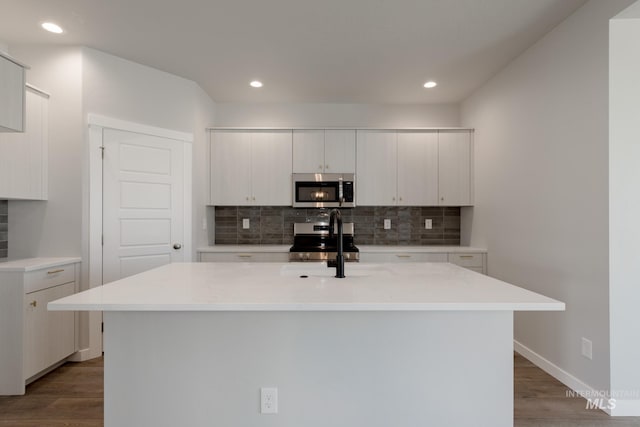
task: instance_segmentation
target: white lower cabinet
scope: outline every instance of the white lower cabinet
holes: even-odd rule
[[[400,252],[378,253],[373,253],[361,252],[360,257],[361,262],[372,262],[376,263],[395,262],[446,262],[448,261],[446,253],[430,253]]]
[[[435,252],[431,249],[423,252],[414,248],[411,250],[404,250],[401,248],[391,248],[387,251],[377,247],[375,251],[369,251],[365,248],[360,248],[360,261],[365,262],[391,263],[394,262],[448,262],[483,274],[487,274],[487,257],[485,252],[448,252],[446,248],[441,252]]]
[[[28,379],[45,369],[75,352],[75,343],[74,312],[48,312],[47,303],[75,293],[75,281],[43,290],[25,294],[24,331],[24,378]]]
[[[47,303],[74,294],[77,290],[80,269],[79,259],[58,259],[45,258],[14,261],[0,264],[0,343],[0,395],[24,395],[26,384],[38,378],[77,351],[77,338],[76,334],[77,316],[75,312],[52,312],[47,310]]]
[[[199,255],[199,261],[202,262],[288,262],[289,258],[289,251],[284,252],[201,252]]]

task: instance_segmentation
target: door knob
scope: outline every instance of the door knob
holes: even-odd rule
[[[181,249],[182,245],[178,243],[176,243],[173,245],[173,249],[177,250]]]

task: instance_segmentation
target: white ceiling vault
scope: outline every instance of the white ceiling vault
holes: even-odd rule
[[[196,81],[217,102],[394,103],[448,103],[462,100],[519,54],[584,4],[584,0],[29,0],[0,0],[0,40],[10,46],[17,44],[71,44],[84,45]],[[41,30],[38,24],[47,20],[58,22],[67,32],[57,36]],[[253,79],[263,80],[265,87],[255,90],[247,85]],[[436,89],[426,90],[421,84],[431,79],[438,82]]]

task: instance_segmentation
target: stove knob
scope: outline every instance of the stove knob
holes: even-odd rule
[[[306,253],[305,255],[306,259],[305,257],[306,260],[310,260],[311,256],[311,255],[310,253]]]
[[[345,254],[344,255],[345,259],[348,260],[350,259],[350,255],[351,254],[347,253]]]
[[[302,253],[298,253],[298,256],[300,260],[304,260],[304,254]]]

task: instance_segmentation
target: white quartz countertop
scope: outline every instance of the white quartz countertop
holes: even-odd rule
[[[21,259],[4,262],[0,262],[0,272],[27,272],[51,267],[61,265],[65,265],[82,262],[80,257],[40,257],[38,258],[31,258]]]
[[[345,268],[346,279],[334,278],[335,269],[326,267],[325,263],[173,263],[49,303],[49,310],[112,311],[437,311],[481,310],[536,311],[564,310],[564,303],[448,263],[398,263],[378,264],[370,263],[348,264]]]
[[[375,245],[356,245],[361,252],[370,253],[486,253],[487,249],[465,246],[397,246]],[[201,247],[196,250],[201,253],[213,252],[211,253],[222,252],[227,253],[231,252],[235,253],[246,252],[273,252],[278,253],[285,252],[289,252],[291,245],[216,245],[212,246]]]

